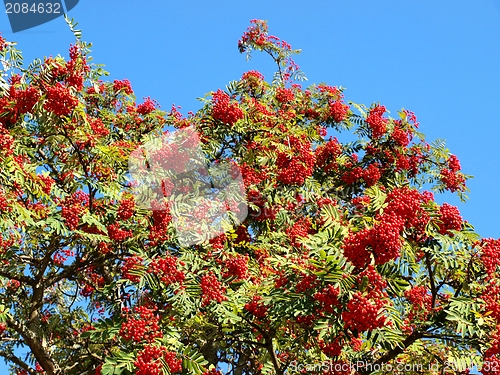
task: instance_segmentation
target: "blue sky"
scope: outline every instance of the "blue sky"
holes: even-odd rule
[[[394,114],[403,107],[415,111],[427,141],[444,137],[450,150],[460,158],[464,173],[476,176],[468,182],[470,201],[463,205],[455,196],[447,195],[437,199],[459,206],[464,218],[472,223],[483,237],[500,238],[499,161],[500,119],[496,113],[500,106],[500,0],[461,1],[451,0],[429,1],[341,0],[303,1],[197,1],[175,2],[161,0],[136,1],[82,0],[70,13],[83,31],[83,39],[93,43],[94,62],[105,64],[111,80],[129,78],[139,101],[148,96],[157,100],[167,111],[173,103],[182,106],[182,113],[201,107],[196,98],[225,86],[229,81],[240,78],[242,73],[251,69],[261,70],[270,81],[274,66],[271,60],[256,54],[249,63],[237,50],[237,41],[253,18],[269,20],[270,32],[303,51],[295,60],[310,80],[305,84],[325,82],[331,85],[344,86],[346,99],[369,105],[374,101],[383,104]],[[12,34],[7,16],[0,8],[0,31],[6,39],[18,42],[28,64],[35,57],[66,55],[73,36],[62,18],[26,31]]]

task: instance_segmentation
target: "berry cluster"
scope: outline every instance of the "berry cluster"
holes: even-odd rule
[[[264,84],[263,86],[264,77],[260,72],[253,70],[246,72],[242,75],[241,81],[244,85],[245,89],[252,93],[263,92],[265,89]]]
[[[15,292],[19,288],[21,284],[20,281],[13,279],[12,279],[8,281],[6,285],[6,289],[11,292]]]
[[[271,119],[274,114],[270,108],[253,97],[252,100],[247,104],[249,105],[248,112],[249,116],[254,120],[258,121],[263,119],[265,126],[272,128],[275,124]],[[256,142],[250,140],[248,148],[251,149],[259,149],[263,148],[261,144],[257,144]]]
[[[230,98],[228,94],[219,89],[218,91],[213,94],[212,103],[213,104],[212,115],[214,119],[221,121],[230,125],[234,125],[237,121],[244,118],[243,111],[239,107],[237,103],[230,103]]]
[[[370,187],[374,185],[378,182],[381,177],[380,165],[377,163],[373,163],[375,164],[370,164],[363,172],[362,177],[365,183],[366,187]]]
[[[135,207],[135,203],[133,198],[129,198],[131,199],[124,199],[120,201],[120,205],[117,211],[117,216],[119,220],[127,220],[133,216],[134,215]]]
[[[348,185],[352,185],[359,181],[363,176],[364,172],[362,168],[358,166],[351,169],[351,166],[349,162],[346,166],[347,170],[342,174],[341,179],[344,182]]]
[[[491,317],[495,319],[496,323],[499,324],[500,322],[500,287],[495,281],[491,281],[485,285],[484,293],[480,296],[483,302],[483,308]]]
[[[425,286],[416,286],[404,292],[405,297],[412,305],[411,309],[407,317],[408,321],[413,321],[414,319],[425,320],[431,311],[432,307],[432,297]]]
[[[326,127],[325,127],[318,125],[317,128],[318,133],[321,137],[325,137],[327,135],[327,131]]]
[[[496,332],[494,332],[490,339],[490,346],[488,349],[485,353],[485,357],[491,356],[495,355],[500,354],[500,327],[498,324],[496,327]]]
[[[249,48],[256,46],[262,49],[274,50],[291,51],[291,47],[289,43],[272,35],[268,35],[268,27],[267,22],[262,20],[253,19],[250,21],[253,26],[249,26],[246,31],[238,42],[238,47],[241,54]]]
[[[45,194],[50,194],[52,187],[55,182],[50,176],[42,175],[38,175],[37,178],[40,183],[42,190]]]
[[[2,254],[14,244],[14,237],[11,235],[9,239],[7,239],[0,235],[0,254]]]
[[[29,87],[24,90],[16,90],[15,94],[10,98],[16,102],[14,109],[17,113],[21,114],[30,113],[32,112],[33,108],[40,98],[40,94],[38,90],[34,87]]]
[[[386,111],[385,106],[377,105],[369,111],[369,113],[365,121],[370,127],[372,132],[372,136],[374,139],[378,139],[382,137],[386,132],[386,127],[388,122],[387,118],[384,118],[383,115]]]
[[[151,203],[153,211],[152,216],[153,224],[150,228],[149,238],[151,246],[155,246],[159,243],[168,240],[168,226],[172,219],[172,217],[169,212],[168,207],[166,204],[155,201]]]
[[[406,227],[414,226],[418,216],[423,212],[421,206],[424,201],[425,196],[418,191],[407,187],[403,187],[401,188],[397,188],[388,193],[387,196],[388,207],[384,210],[384,214],[388,214],[401,217],[404,221]]]
[[[349,109],[349,105],[348,105],[344,103],[340,100],[337,100],[329,104],[329,110],[331,118],[336,122],[339,123],[345,120],[347,116]]]
[[[378,298],[369,299],[368,296],[363,296],[362,292],[358,291],[351,298],[347,305],[347,311],[342,312],[342,318],[346,327],[360,331],[372,330],[384,326],[385,322],[385,317],[379,315],[379,311],[385,306],[385,302]]]
[[[97,137],[105,137],[110,134],[110,130],[104,124],[100,118],[91,117],[87,116],[89,123],[90,126],[92,130],[93,135]]]
[[[278,87],[276,90],[276,98],[278,102],[284,104],[289,103],[293,101],[295,96],[292,90],[287,88],[282,87]]]
[[[89,198],[88,194],[82,191],[78,191],[67,197],[61,202],[61,214],[64,219],[66,224],[70,230],[75,230],[80,222],[80,218],[83,214],[86,209],[87,209]]]
[[[413,232],[413,238],[418,241],[425,238],[425,229],[430,220],[429,214],[423,209],[422,205],[434,199],[431,192],[426,192],[420,193],[419,191],[405,187],[395,189],[388,194],[387,199],[389,203],[388,207],[384,211],[385,214],[401,217],[404,222],[404,227]]]
[[[336,138],[331,139],[323,145],[318,146],[315,151],[316,157],[316,168],[321,169],[327,173],[333,170],[336,171],[338,168],[337,158],[341,155],[342,151],[342,147]]]
[[[253,80],[262,81],[264,80],[264,76],[258,71],[254,70],[251,70],[244,73],[243,72],[242,79],[247,80]]]
[[[245,186],[248,187],[251,185],[257,185],[261,182],[267,178],[267,174],[265,170],[263,169],[258,172],[253,168],[246,163],[242,163],[239,167],[242,175]]]
[[[46,88],[46,100],[44,104],[44,109],[53,113],[58,116],[65,116],[69,115],[78,104],[78,99],[73,96],[68,88],[58,81],[54,86],[50,86]]]
[[[120,242],[132,236],[132,232],[131,230],[127,230],[121,229],[119,224],[118,223],[114,223],[107,226],[107,229],[109,238],[115,241]]]
[[[6,40],[0,35],[0,52],[2,52],[7,46],[8,45]]]
[[[67,73],[67,71],[64,62],[60,59],[56,59],[49,57],[50,58],[45,58],[43,67],[50,73],[49,83],[54,83],[58,81],[62,81]]]
[[[335,357],[339,356],[342,350],[342,346],[339,341],[341,341],[339,339],[335,339],[335,340],[329,343],[325,343],[322,339],[318,342],[320,348],[323,353],[330,357]]]
[[[440,177],[441,181],[445,184],[447,189],[452,192],[460,191],[464,191],[465,189],[465,178],[461,175],[448,169],[445,169],[441,171]]]
[[[290,242],[293,246],[297,247],[301,246],[300,241],[299,243],[300,238],[304,238],[308,236],[311,232],[311,221],[309,217],[302,217],[295,222],[292,226],[286,229],[286,233],[290,240]]]
[[[362,268],[371,261],[370,252],[374,256],[376,264],[383,264],[398,257],[401,246],[400,233],[403,226],[403,221],[399,216],[383,215],[376,218],[380,221],[371,228],[364,229],[356,233],[350,233],[344,242],[343,246],[344,254],[356,267]]]
[[[295,292],[298,293],[302,293],[308,290],[312,289],[317,286],[318,282],[317,276],[313,274],[300,273],[298,276],[299,280],[295,287]]]
[[[406,121],[411,124],[416,128],[420,127],[419,126],[419,123],[416,116],[414,112],[410,110],[404,109],[403,111],[406,116]]]
[[[1,154],[3,154],[7,156],[12,155],[13,151],[13,147],[14,139],[10,134],[8,130],[2,125],[2,117],[0,117],[0,150]]]
[[[340,290],[336,288],[331,284],[319,291],[320,292],[315,293],[313,297],[316,301],[320,302],[321,306],[320,311],[328,313],[333,313],[335,307],[341,306],[340,305],[338,298]]]
[[[236,277],[236,280],[240,280],[248,278],[248,262],[249,258],[248,255],[242,256],[244,255],[235,255],[237,256],[228,257],[225,262],[225,265],[228,271],[222,274],[224,278],[232,277]]]
[[[158,324],[159,320],[159,316],[155,315],[154,311],[144,306],[136,306],[133,311],[138,314],[138,318],[130,317],[123,323],[119,333],[121,337],[128,341],[132,341],[136,343],[146,341],[144,342],[152,343],[156,338],[163,337],[163,335]]]
[[[0,213],[3,212],[8,212],[12,210],[12,208],[10,207],[6,197],[2,191],[0,189]]]
[[[454,172],[459,172],[457,171],[461,170],[461,167],[459,159],[455,155],[451,155],[448,160],[448,166],[450,170]]]
[[[460,214],[459,209],[455,206],[449,205],[448,203],[444,203],[440,208],[439,213],[440,217],[439,218],[441,222],[438,225],[440,234],[454,236],[449,230],[454,230],[459,231],[462,227],[463,220]]]
[[[69,249],[63,249],[63,250],[56,252],[53,256],[53,260],[56,265],[62,265],[67,259],[67,258],[75,255],[75,253],[73,250]]]
[[[396,142],[396,144],[402,147],[406,147],[409,145],[411,138],[411,133],[402,129],[400,126],[395,126],[395,127],[391,135],[392,139]]]
[[[342,246],[343,252],[345,257],[349,259],[352,264],[359,268],[363,267],[370,262],[371,258],[370,253],[366,249],[367,243],[370,236],[370,229],[364,229],[358,232],[349,232],[348,236],[346,237]]]
[[[369,196],[363,195],[364,196],[360,196],[354,197],[351,201],[352,204],[358,211],[363,212],[366,208],[366,207],[370,205],[371,199]]]
[[[224,234],[222,234],[209,240],[209,242],[213,248],[217,250],[221,250],[224,249],[225,243],[227,239],[226,235]]]
[[[254,296],[251,302],[245,304],[245,309],[251,313],[253,315],[258,318],[263,318],[267,315],[268,309],[261,301],[262,297],[258,296]]]
[[[236,229],[235,233],[237,236],[237,237],[234,241],[234,243],[239,244],[239,243],[250,242],[252,241],[249,231],[248,233],[248,229],[245,225],[241,225]]]
[[[117,93],[121,91],[127,95],[129,95],[133,94],[133,92],[130,81],[126,79],[122,80],[114,80],[113,86],[113,90]]]
[[[238,42],[238,47],[241,52],[245,52],[249,45],[254,44],[258,46],[263,46],[268,40],[267,34],[268,28],[267,23],[263,21],[254,19],[254,20],[249,21],[256,26],[250,26]]]
[[[324,84],[319,84],[317,88],[318,88],[319,92],[327,95],[328,99],[333,99],[337,100],[343,97],[342,91],[338,88],[337,87]]]
[[[413,177],[417,175],[420,169],[423,158],[423,150],[426,149],[427,145],[417,144],[419,145],[413,145],[409,148],[401,149],[396,148],[391,150],[386,149],[382,151],[380,148],[372,146],[369,147],[367,151],[372,155],[378,155],[382,162],[382,166],[385,168],[394,168],[396,172],[407,171],[410,177]]]
[[[98,247],[99,250],[101,254],[107,254],[112,251],[113,248],[112,247],[109,243],[103,242],[99,242]]]
[[[282,61],[284,62],[285,68],[281,76],[284,82],[287,82],[291,80],[292,73],[298,71],[299,68],[290,56],[291,48],[290,44],[283,40],[281,40],[275,36],[269,35],[267,34],[268,28],[266,21],[254,19],[250,21],[252,24],[243,35],[241,39],[238,42],[238,46],[240,53],[254,49],[268,52],[268,53],[273,54],[274,59],[274,52],[282,55]]]
[[[333,206],[337,206],[337,202],[334,200],[328,197],[321,197],[317,199],[316,203],[320,209],[324,207],[329,205]]]
[[[376,270],[374,266],[370,264],[367,268],[360,273],[357,278],[358,283],[361,284],[366,276],[368,280],[368,284],[366,288],[367,293],[368,291],[373,296],[383,296],[383,291],[387,286],[387,282],[383,278],[381,274]]]
[[[345,322],[345,326],[354,329],[361,331],[370,330],[383,326],[386,321],[385,317],[379,315],[381,309],[386,306],[387,294],[385,290],[387,283],[373,265],[369,265],[366,269],[357,276],[357,282],[360,288],[349,301],[347,305],[347,310],[342,313],[342,317]]]
[[[277,180],[284,184],[291,185],[293,184],[302,185],[307,177],[311,176],[315,162],[315,156],[311,150],[311,143],[307,141],[303,141],[296,137],[290,136],[287,142],[292,153],[278,152],[276,164],[278,168],[277,175]]]
[[[20,76],[16,75],[11,78],[11,85],[8,90],[7,94],[0,98],[0,125],[7,127],[14,125],[17,121],[23,117],[23,114],[32,112],[33,108],[40,98],[40,93],[38,88],[32,86],[25,89],[17,89],[16,87],[20,80]]]
[[[152,112],[156,109],[156,105],[155,102],[148,97],[148,98],[145,99],[144,103],[142,103],[138,105],[136,110],[137,112],[138,113],[142,115],[146,115]]]
[[[224,295],[225,289],[220,281],[219,282],[213,272],[209,272],[201,277],[200,285],[202,292],[202,306],[207,306],[213,301],[220,303],[228,298]]]
[[[178,269],[178,259],[172,256],[166,256],[163,258],[155,258],[150,264],[148,268],[148,272],[152,273],[158,276],[163,283],[167,286],[174,283],[183,283],[185,276],[184,272]],[[181,266],[185,263],[180,262]]]
[[[182,371],[182,360],[178,359],[177,358],[175,353],[167,351],[165,347],[162,346],[146,345],[143,350],[138,353],[137,358],[133,365],[136,367],[135,375],[159,375],[164,373],[162,370],[162,359],[167,365],[170,373],[178,373]]]
[[[361,350],[363,341],[359,338],[353,337],[351,339],[351,345],[352,349],[356,352],[358,352]]]
[[[419,192],[406,187],[395,189],[388,194],[386,199],[387,205],[382,214],[378,214],[375,218],[377,223],[371,228],[367,228],[355,233],[350,233],[344,242],[344,253],[351,261],[356,266],[361,268],[368,263],[370,259],[370,255],[368,251],[370,248],[375,258],[376,264],[382,264],[399,256],[400,248],[402,244],[400,237],[404,229],[408,232],[409,236],[416,240],[420,240],[425,238],[425,229],[430,219],[429,214],[421,207],[424,203],[428,202],[429,198],[428,194]],[[445,210],[448,219],[443,221],[454,225],[455,222],[450,214],[453,211]],[[447,226],[446,229],[452,229]]]
[[[149,163],[152,170],[157,169],[163,171],[172,171],[175,173],[181,173],[185,171],[187,163],[192,155],[192,149],[184,142],[183,147],[179,147],[178,140],[172,142],[167,139],[165,139],[162,145],[158,148],[151,152]]]
[[[289,278],[287,277],[282,273],[278,273],[276,279],[275,278],[274,288],[279,289],[277,288],[281,288],[287,285],[289,281]]]
[[[177,358],[176,353],[167,351],[164,355],[164,359],[168,367],[171,374],[173,373],[177,373],[182,371],[182,360],[178,359]]]
[[[460,173],[461,167],[460,163],[458,159],[455,155],[451,155],[447,162],[449,168],[444,168],[441,172],[440,176],[441,180],[446,186],[446,188],[452,192],[459,191],[465,191],[465,178]]]
[[[64,71],[65,76],[64,81],[68,87],[72,87],[79,91],[81,91],[83,87],[84,80],[84,76],[90,69],[86,62],[85,57],[81,57],[79,49],[77,46],[72,46],[70,49],[70,56],[73,56],[66,64]]]
[[[484,266],[489,278],[493,279],[496,274],[497,267],[500,266],[500,240],[495,240],[491,238],[486,238],[488,239],[483,239],[479,245],[481,248],[481,253],[480,258]]]
[[[317,315],[313,314],[308,314],[310,315],[300,315],[296,317],[295,322],[300,326],[306,328],[310,328],[314,323],[317,319]]]

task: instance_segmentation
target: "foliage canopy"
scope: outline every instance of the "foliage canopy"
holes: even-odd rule
[[[487,375],[499,370],[500,334],[499,277],[500,241],[480,238],[453,205],[435,203],[433,193],[422,190],[430,185],[435,192],[452,191],[464,198],[466,178],[457,158],[439,141],[429,145],[418,131],[418,122],[412,111],[402,110],[395,119],[386,116],[386,108],[377,102],[369,107],[345,101],[342,88],[321,84],[304,89],[296,81],[306,78],[291,57],[298,52],[287,43],[269,34],[266,21],[253,20],[238,44],[240,52],[262,51],[270,55],[279,68],[270,84],[254,69],[224,88],[208,94],[200,110],[185,117],[174,107],[166,114],[149,98],[138,105],[129,81],[103,82],[104,70],[90,63],[89,46],[69,20],[76,37],[67,60],[62,57],[38,59],[25,69],[15,43],[0,40],[3,67],[0,82],[0,353],[12,366],[12,374],[137,374],[186,373],[277,374],[300,372],[343,374],[393,373],[397,363],[417,366],[407,373],[446,374],[466,373],[475,364]],[[242,175],[249,216],[214,238],[202,238],[208,227],[191,228],[200,236],[190,245],[180,243],[173,221],[178,203],[199,193],[196,183],[173,187],[170,180],[156,186],[165,195],[149,210],[136,202],[137,183],[130,180],[129,156],[143,144],[162,137],[167,129],[196,129],[208,167],[226,163]],[[221,196],[234,215],[240,208],[228,197]],[[197,208],[191,214],[202,223],[206,212]],[[356,141],[340,142],[345,133],[355,135]]]

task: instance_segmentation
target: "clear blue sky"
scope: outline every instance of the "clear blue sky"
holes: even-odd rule
[[[84,40],[92,42],[95,62],[105,64],[111,79],[129,78],[140,102],[146,95],[157,100],[166,110],[174,103],[182,106],[182,113],[200,108],[196,98],[225,86],[230,80],[239,79],[244,71],[255,69],[262,71],[269,80],[274,67],[269,59],[256,55],[249,63],[237,50],[237,41],[253,17],[268,20],[271,33],[303,50],[296,60],[309,79],[308,84],[323,82],[346,87],[345,98],[360,103],[382,102],[394,115],[403,107],[415,111],[428,141],[444,137],[450,150],[460,158],[464,173],[476,176],[469,183],[470,199],[465,205],[452,195],[437,199],[459,206],[464,218],[472,223],[483,237],[500,237],[499,161],[500,119],[497,113],[500,108],[500,0],[462,1],[371,0],[273,1],[193,1],[177,2],[161,0],[136,1],[82,0],[69,14],[79,22]],[[28,63],[36,57],[61,54],[65,56],[73,37],[62,18],[15,35],[11,32],[7,17],[0,4],[0,31],[6,39],[18,41]]]

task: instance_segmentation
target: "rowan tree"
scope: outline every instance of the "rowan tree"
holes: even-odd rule
[[[90,63],[90,45],[82,41],[73,21],[68,21],[76,39],[67,60],[60,56],[35,61],[25,69],[15,44],[0,38],[0,51],[4,64],[0,86],[0,290],[0,354],[12,367],[12,374],[214,374],[278,374],[300,372],[339,374],[394,373],[398,364],[415,365],[408,373],[443,374],[467,373],[474,364],[486,375],[500,370],[499,240],[480,238],[453,205],[436,203],[433,193],[450,191],[465,199],[467,175],[462,174],[459,160],[440,142],[426,143],[414,112],[402,110],[392,119],[383,104],[361,105],[344,100],[343,88],[320,84],[304,89],[298,82],[305,77],[292,58],[297,52],[287,42],[268,34],[267,22],[254,19],[238,43],[240,53],[266,52],[278,66],[271,83],[255,70],[243,73],[241,78],[207,95],[199,111],[183,116],[176,107],[164,113],[150,97],[138,104],[128,80],[103,81],[105,74],[101,67]],[[144,163],[167,169],[165,179],[148,181],[149,205],[140,199],[145,183],[131,178],[131,155],[153,142],[183,131],[182,143],[200,144],[206,167],[185,175],[192,159],[172,143],[161,143]],[[227,207],[216,236],[210,231],[216,221],[206,221],[213,200]],[[232,181],[242,176],[243,193],[224,194],[228,175]],[[355,135],[356,141],[339,141],[346,134]],[[200,204],[184,206],[189,199]],[[183,206],[192,211],[181,215]]]

